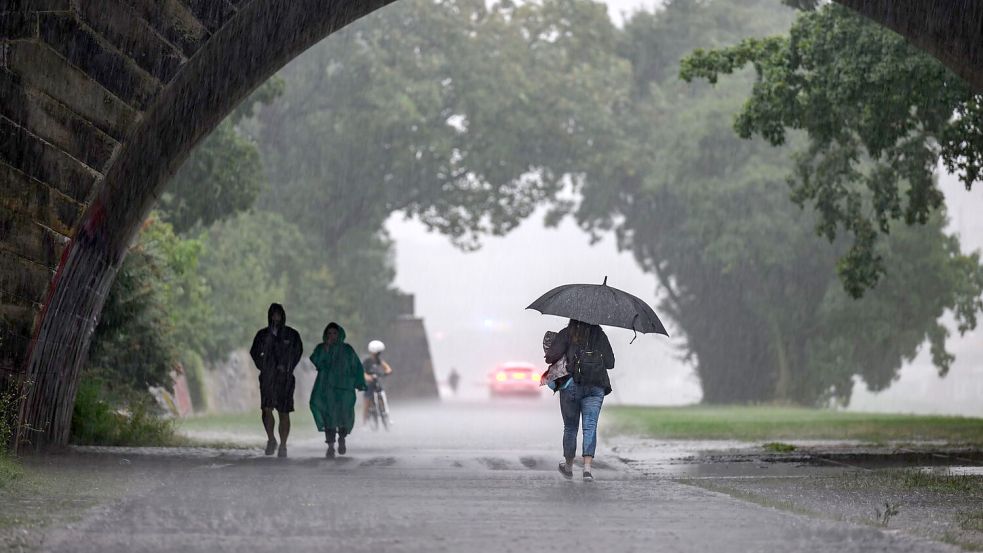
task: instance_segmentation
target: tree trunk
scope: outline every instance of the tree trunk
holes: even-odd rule
[[[790,402],[791,398],[790,396],[791,382],[792,377],[789,362],[787,348],[779,324],[773,320],[771,321],[773,346],[776,357],[776,376],[774,388],[774,395],[772,399],[782,402]]]

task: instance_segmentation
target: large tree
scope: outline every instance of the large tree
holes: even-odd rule
[[[556,0],[518,5],[505,2],[489,5],[483,0],[406,0],[362,20],[311,49],[280,73],[287,85],[284,95],[261,112],[261,148],[272,185],[260,204],[289,216],[318,234],[329,251],[353,229],[378,229],[394,211],[413,216],[465,246],[474,246],[481,233],[505,233],[563,187],[563,177],[593,152],[593,140],[614,122],[608,112],[624,89],[616,85],[627,77],[627,64],[612,54],[616,31],[601,4],[572,0]]]
[[[891,232],[893,221],[925,225],[944,202],[935,174],[941,160],[949,171],[957,172],[968,190],[980,178],[983,161],[983,99],[935,59],[909,45],[902,37],[838,5],[804,2],[804,10],[788,33],[764,38],[748,38],[728,48],[695,50],[683,63],[681,75],[686,80],[701,78],[713,82],[750,64],[756,72],[755,83],[733,126],[745,139],[758,134],[776,146],[786,143],[789,130],[805,130],[809,142],[797,150],[791,175],[792,199],[799,205],[811,204],[819,214],[816,231],[831,241],[844,230],[852,237],[852,246],[839,262],[838,270],[850,295],[858,296],[874,285],[885,272],[886,262],[877,250],[876,239]]]
[[[240,128],[243,121],[252,118],[257,106],[269,103],[282,92],[283,82],[275,77],[263,84],[194,149],[171,180],[157,205],[158,213],[180,234],[187,234],[227,219],[252,207],[266,183],[258,149],[254,140]]]
[[[220,322],[209,351],[213,358],[248,338],[273,297],[286,301],[292,322],[314,340],[328,317],[353,321],[356,342],[385,322],[393,303],[391,251],[381,225],[394,212],[414,216],[468,248],[484,233],[505,233],[540,204],[553,203],[553,219],[572,212],[589,232],[612,232],[659,281],[666,311],[685,332],[685,352],[695,360],[707,401],[756,401],[776,399],[806,403],[848,399],[855,375],[876,390],[888,386],[898,369],[927,340],[941,373],[951,363],[940,318],[947,309],[956,310],[964,329],[975,325],[983,279],[978,258],[961,254],[958,241],[945,235],[943,215],[929,216],[921,227],[889,226],[890,236],[871,244],[871,258],[889,271],[878,287],[859,302],[849,297],[836,277],[836,262],[853,247],[848,239],[818,240],[812,231],[822,218],[789,203],[785,180],[797,165],[792,152],[813,139],[793,131],[780,149],[760,139],[742,141],[727,126],[756,80],[748,70],[717,87],[679,81],[679,56],[698,47],[723,47],[748,37],[786,32],[795,16],[769,0],[702,1],[672,0],[656,13],[636,13],[620,31],[609,22],[602,5],[582,0],[554,0],[520,5],[467,0],[436,3],[411,0],[364,19],[310,51],[283,71],[284,94],[235,130],[255,133],[269,183],[255,210],[213,226],[205,236],[202,266]],[[847,193],[869,197],[863,179],[843,181]],[[572,183],[578,202],[557,199],[556,193]]]
[[[855,375],[876,391],[889,386],[904,360],[910,360],[927,340],[940,373],[947,372],[952,357],[944,350],[947,332],[940,319],[949,308],[961,315],[962,330],[974,326],[983,287],[983,274],[978,257],[962,255],[957,240],[944,234],[944,218],[938,214],[916,228],[896,224],[873,251],[888,271],[880,285],[859,301],[845,293],[835,271],[836,261],[851,248],[847,240],[819,241],[812,232],[818,218],[787,201],[786,177],[796,165],[792,153],[803,137],[790,136],[791,145],[776,149],[761,139],[742,140],[729,129],[730,114],[739,108],[754,78],[746,72],[715,87],[679,82],[674,62],[661,54],[739,40],[752,32],[779,33],[791,15],[777,11],[770,0],[735,3],[675,0],[655,15],[641,14],[626,23],[623,51],[632,62],[635,92],[620,118],[621,138],[601,145],[608,150],[583,177],[583,199],[575,215],[588,230],[615,230],[621,246],[630,249],[642,266],[657,276],[664,299],[661,306],[685,334],[685,354],[695,362],[706,402],[751,402],[775,400],[807,404],[849,401]],[[850,191],[864,188],[863,182],[845,182]]]

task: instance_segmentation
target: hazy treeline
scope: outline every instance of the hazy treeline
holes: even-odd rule
[[[327,317],[344,320],[354,343],[364,341],[391,316],[394,272],[383,222],[395,212],[415,217],[465,248],[478,247],[482,235],[506,233],[541,205],[552,206],[548,224],[572,215],[586,231],[614,234],[652,276],[664,299],[660,309],[686,334],[685,354],[694,359],[707,402],[783,401],[810,404],[849,400],[855,374],[875,390],[885,388],[927,339],[942,373],[951,363],[940,318],[946,310],[958,310],[966,327],[975,325],[983,283],[979,258],[961,254],[958,241],[944,233],[944,211],[931,208],[918,226],[886,221],[886,231],[867,253],[880,281],[859,300],[850,295],[850,275],[841,270],[855,243],[850,226],[828,240],[815,235],[824,218],[821,199],[790,202],[789,176],[803,177],[803,153],[815,150],[814,130],[790,131],[781,144],[739,137],[731,126],[757,79],[749,69],[712,85],[680,80],[680,59],[696,49],[735,45],[748,36],[785,35],[798,14],[775,0],[672,1],[656,12],[636,12],[619,29],[602,6],[585,0],[554,0],[516,5],[508,2],[403,0],[346,28],[299,57],[262,88],[200,146],[182,168],[128,256],[101,321],[86,378],[138,390],[166,381],[166,373],[177,361],[215,360],[248,342],[272,300],[285,302],[289,321],[312,347]],[[868,204],[876,198],[861,179],[842,178],[837,184]],[[885,184],[905,191],[910,175],[897,166],[900,177]],[[564,187],[573,187],[577,201],[558,200]],[[859,24],[862,33],[884,32]],[[909,58],[929,59],[910,49]]]

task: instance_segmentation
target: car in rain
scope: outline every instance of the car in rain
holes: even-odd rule
[[[526,362],[517,362],[513,361],[500,364],[488,374],[489,388],[492,397],[539,397],[541,393],[540,383],[540,376],[543,371],[537,365]]]

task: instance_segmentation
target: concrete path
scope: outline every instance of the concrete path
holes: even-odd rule
[[[572,482],[558,475],[559,418],[554,404],[546,402],[396,409],[396,427],[388,435],[359,428],[349,441],[349,456],[327,461],[319,437],[308,430],[298,431],[287,461],[264,457],[256,452],[219,455],[214,452],[190,451],[147,456],[121,450],[76,455],[81,462],[101,464],[129,482],[129,490],[120,500],[89,510],[81,521],[46,531],[41,550],[63,552],[326,552],[508,552],[512,551],[627,552],[944,552],[958,549],[868,527],[811,518],[749,504],[641,470],[629,459],[620,459],[608,449],[599,452],[595,483],[583,483],[578,469]]]

